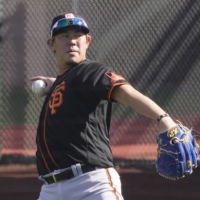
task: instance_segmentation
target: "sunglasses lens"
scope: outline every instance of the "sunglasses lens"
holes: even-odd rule
[[[88,31],[89,32],[88,26],[87,25],[84,20],[83,20],[80,18],[75,18],[67,19],[65,18],[60,20],[54,24],[51,30],[51,35],[52,37],[56,30],[57,31],[59,29],[64,28],[70,26],[79,26],[81,28],[86,28]]]

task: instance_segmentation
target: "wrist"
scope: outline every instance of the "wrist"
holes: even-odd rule
[[[159,132],[161,133],[166,131],[176,126],[177,125],[172,119],[169,115],[168,117],[161,118],[163,119],[161,121],[160,119],[159,126]]]
[[[165,113],[157,117],[157,121],[159,124],[161,120],[165,117],[169,117],[169,114],[167,113]]]

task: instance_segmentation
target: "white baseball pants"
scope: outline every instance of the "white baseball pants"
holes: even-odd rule
[[[123,198],[121,192],[121,183],[119,175],[114,168],[107,168],[109,169],[100,168],[90,172],[83,174],[77,176],[71,179],[66,180],[61,182],[53,183],[48,185],[44,184],[41,189],[40,195],[38,200],[123,200]]]

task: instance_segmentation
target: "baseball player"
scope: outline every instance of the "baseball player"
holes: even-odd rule
[[[57,66],[58,76],[54,78],[39,76],[31,78],[31,81],[39,80],[44,80],[47,86],[42,95],[46,95],[39,119],[36,141],[37,141],[37,151],[36,153],[39,178],[44,184],[41,189],[39,200],[122,200],[121,184],[119,175],[114,168],[112,152],[109,143],[109,131],[111,118],[112,104],[118,102],[131,107],[137,112],[145,116],[158,121],[159,127],[161,132],[177,125],[169,115],[154,102],[133,88],[127,80],[111,68],[102,63],[86,59],[86,52],[91,42],[91,38],[87,24],[83,19],[71,13],[57,15],[52,22],[50,34],[50,38],[47,43],[57,59]]]

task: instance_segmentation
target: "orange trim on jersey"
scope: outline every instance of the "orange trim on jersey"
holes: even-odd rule
[[[110,175],[109,169],[106,168],[105,171],[106,169],[106,173],[108,177],[109,183],[111,187],[113,190],[113,192],[116,198],[116,200],[119,200],[119,196],[117,194],[116,188],[115,188],[113,183],[112,180],[111,173]]]
[[[50,152],[46,141],[46,136],[45,138],[46,134],[46,125],[45,127],[46,123],[45,125],[46,121],[47,113],[48,109],[48,105],[47,103],[45,116],[44,123],[44,142],[49,156],[54,164],[59,168],[59,167],[53,158]]]
[[[41,149],[39,145],[39,149],[42,156],[42,158],[44,162],[46,167],[50,174],[51,170],[49,168],[47,163],[45,159]]]
[[[59,168],[60,168],[53,158],[51,154],[47,144],[46,137],[45,138],[46,134],[46,124],[45,124],[46,122],[48,107],[49,104],[47,103],[45,115],[44,124],[43,123],[44,131],[43,129],[44,136],[44,140],[45,146],[47,150],[49,156],[53,163]],[[41,148],[39,146],[40,152],[41,154],[46,167],[49,172],[51,172],[51,171],[42,152]],[[66,75],[68,75],[71,70],[63,76],[60,80],[63,80]]]
[[[59,81],[63,80],[66,76],[67,75],[72,71],[70,70],[69,69],[68,73],[67,73],[62,77],[61,77]]]
[[[112,86],[109,90],[107,96],[108,101],[111,101],[111,94],[112,92],[114,87],[116,86],[128,84],[126,85],[132,85],[128,82],[123,82],[125,83],[117,83],[113,85]]]

